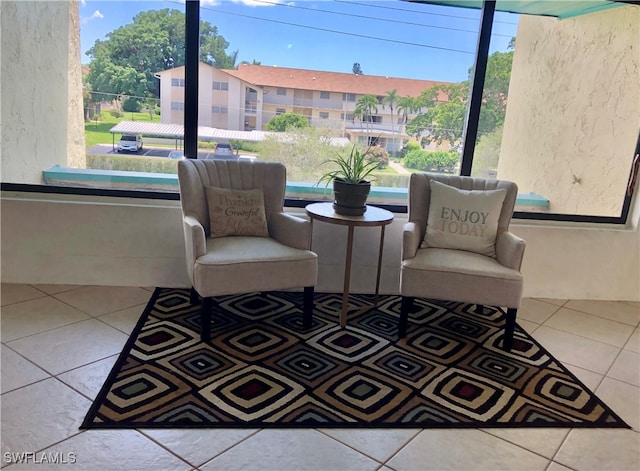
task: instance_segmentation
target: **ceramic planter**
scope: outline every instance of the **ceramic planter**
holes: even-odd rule
[[[371,186],[370,182],[366,181],[359,183],[348,183],[336,177],[333,181],[334,196],[335,200],[333,205],[335,212],[342,215],[357,216],[363,215],[366,210],[366,202]]]

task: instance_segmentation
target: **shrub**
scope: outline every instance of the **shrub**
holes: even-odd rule
[[[129,97],[123,101],[122,106],[123,111],[128,112],[140,112],[142,108],[142,106],[139,100],[135,98]]]
[[[113,109],[109,111],[110,115],[116,118],[119,118],[123,116],[123,114],[121,111],[114,109]]]
[[[377,169],[383,169],[387,167],[389,163],[389,156],[388,152],[385,148],[378,146],[373,146],[369,148],[369,152],[367,156],[367,160],[371,162],[377,162]]]
[[[302,129],[310,126],[307,118],[301,115],[293,113],[284,113],[270,119],[266,126],[267,131],[283,132],[297,128]]]
[[[421,147],[419,143],[414,141],[410,141],[405,144],[401,151],[401,157],[405,157],[410,151],[417,150],[421,150]]]
[[[198,148],[203,149],[215,149],[217,146],[217,142],[215,141],[199,141],[198,144]]]
[[[137,156],[131,156],[112,154],[87,154],[87,161],[86,168],[91,169],[113,170],[132,171],[160,173],[177,174],[177,160],[165,158]]]
[[[454,167],[458,164],[459,158],[457,153],[453,151],[438,151],[410,150],[404,158],[404,167],[425,171],[438,172],[442,173],[444,172],[448,173],[453,172]]]

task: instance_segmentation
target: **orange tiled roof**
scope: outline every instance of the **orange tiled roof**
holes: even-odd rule
[[[237,70],[223,70],[229,74],[255,86],[270,87],[279,87],[306,90],[351,93],[362,95],[369,94],[379,96],[385,96],[386,92],[395,89],[400,97],[408,96],[417,97],[423,91],[437,85],[449,83],[424,80],[342,73],[259,65],[241,64]]]

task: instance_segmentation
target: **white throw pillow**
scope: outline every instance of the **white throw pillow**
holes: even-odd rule
[[[265,210],[263,191],[259,189],[253,190],[236,190],[207,186],[205,187],[210,219],[210,238],[230,236],[253,236],[268,237],[268,231]]]
[[[506,193],[505,189],[493,190],[462,190],[439,182],[434,180],[430,180],[430,201],[426,232],[422,247],[446,248],[470,251],[488,256],[495,257],[495,243],[499,218]]]

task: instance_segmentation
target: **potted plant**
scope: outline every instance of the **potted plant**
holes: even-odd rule
[[[329,182],[333,182],[334,200],[334,209],[337,214],[356,216],[363,215],[366,210],[366,201],[372,184],[366,179],[378,166],[377,162],[369,161],[367,157],[370,153],[370,148],[363,152],[355,144],[348,154],[339,153],[333,158],[326,162],[335,164],[338,168],[322,175],[319,182],[325,182],[328,187]]]

